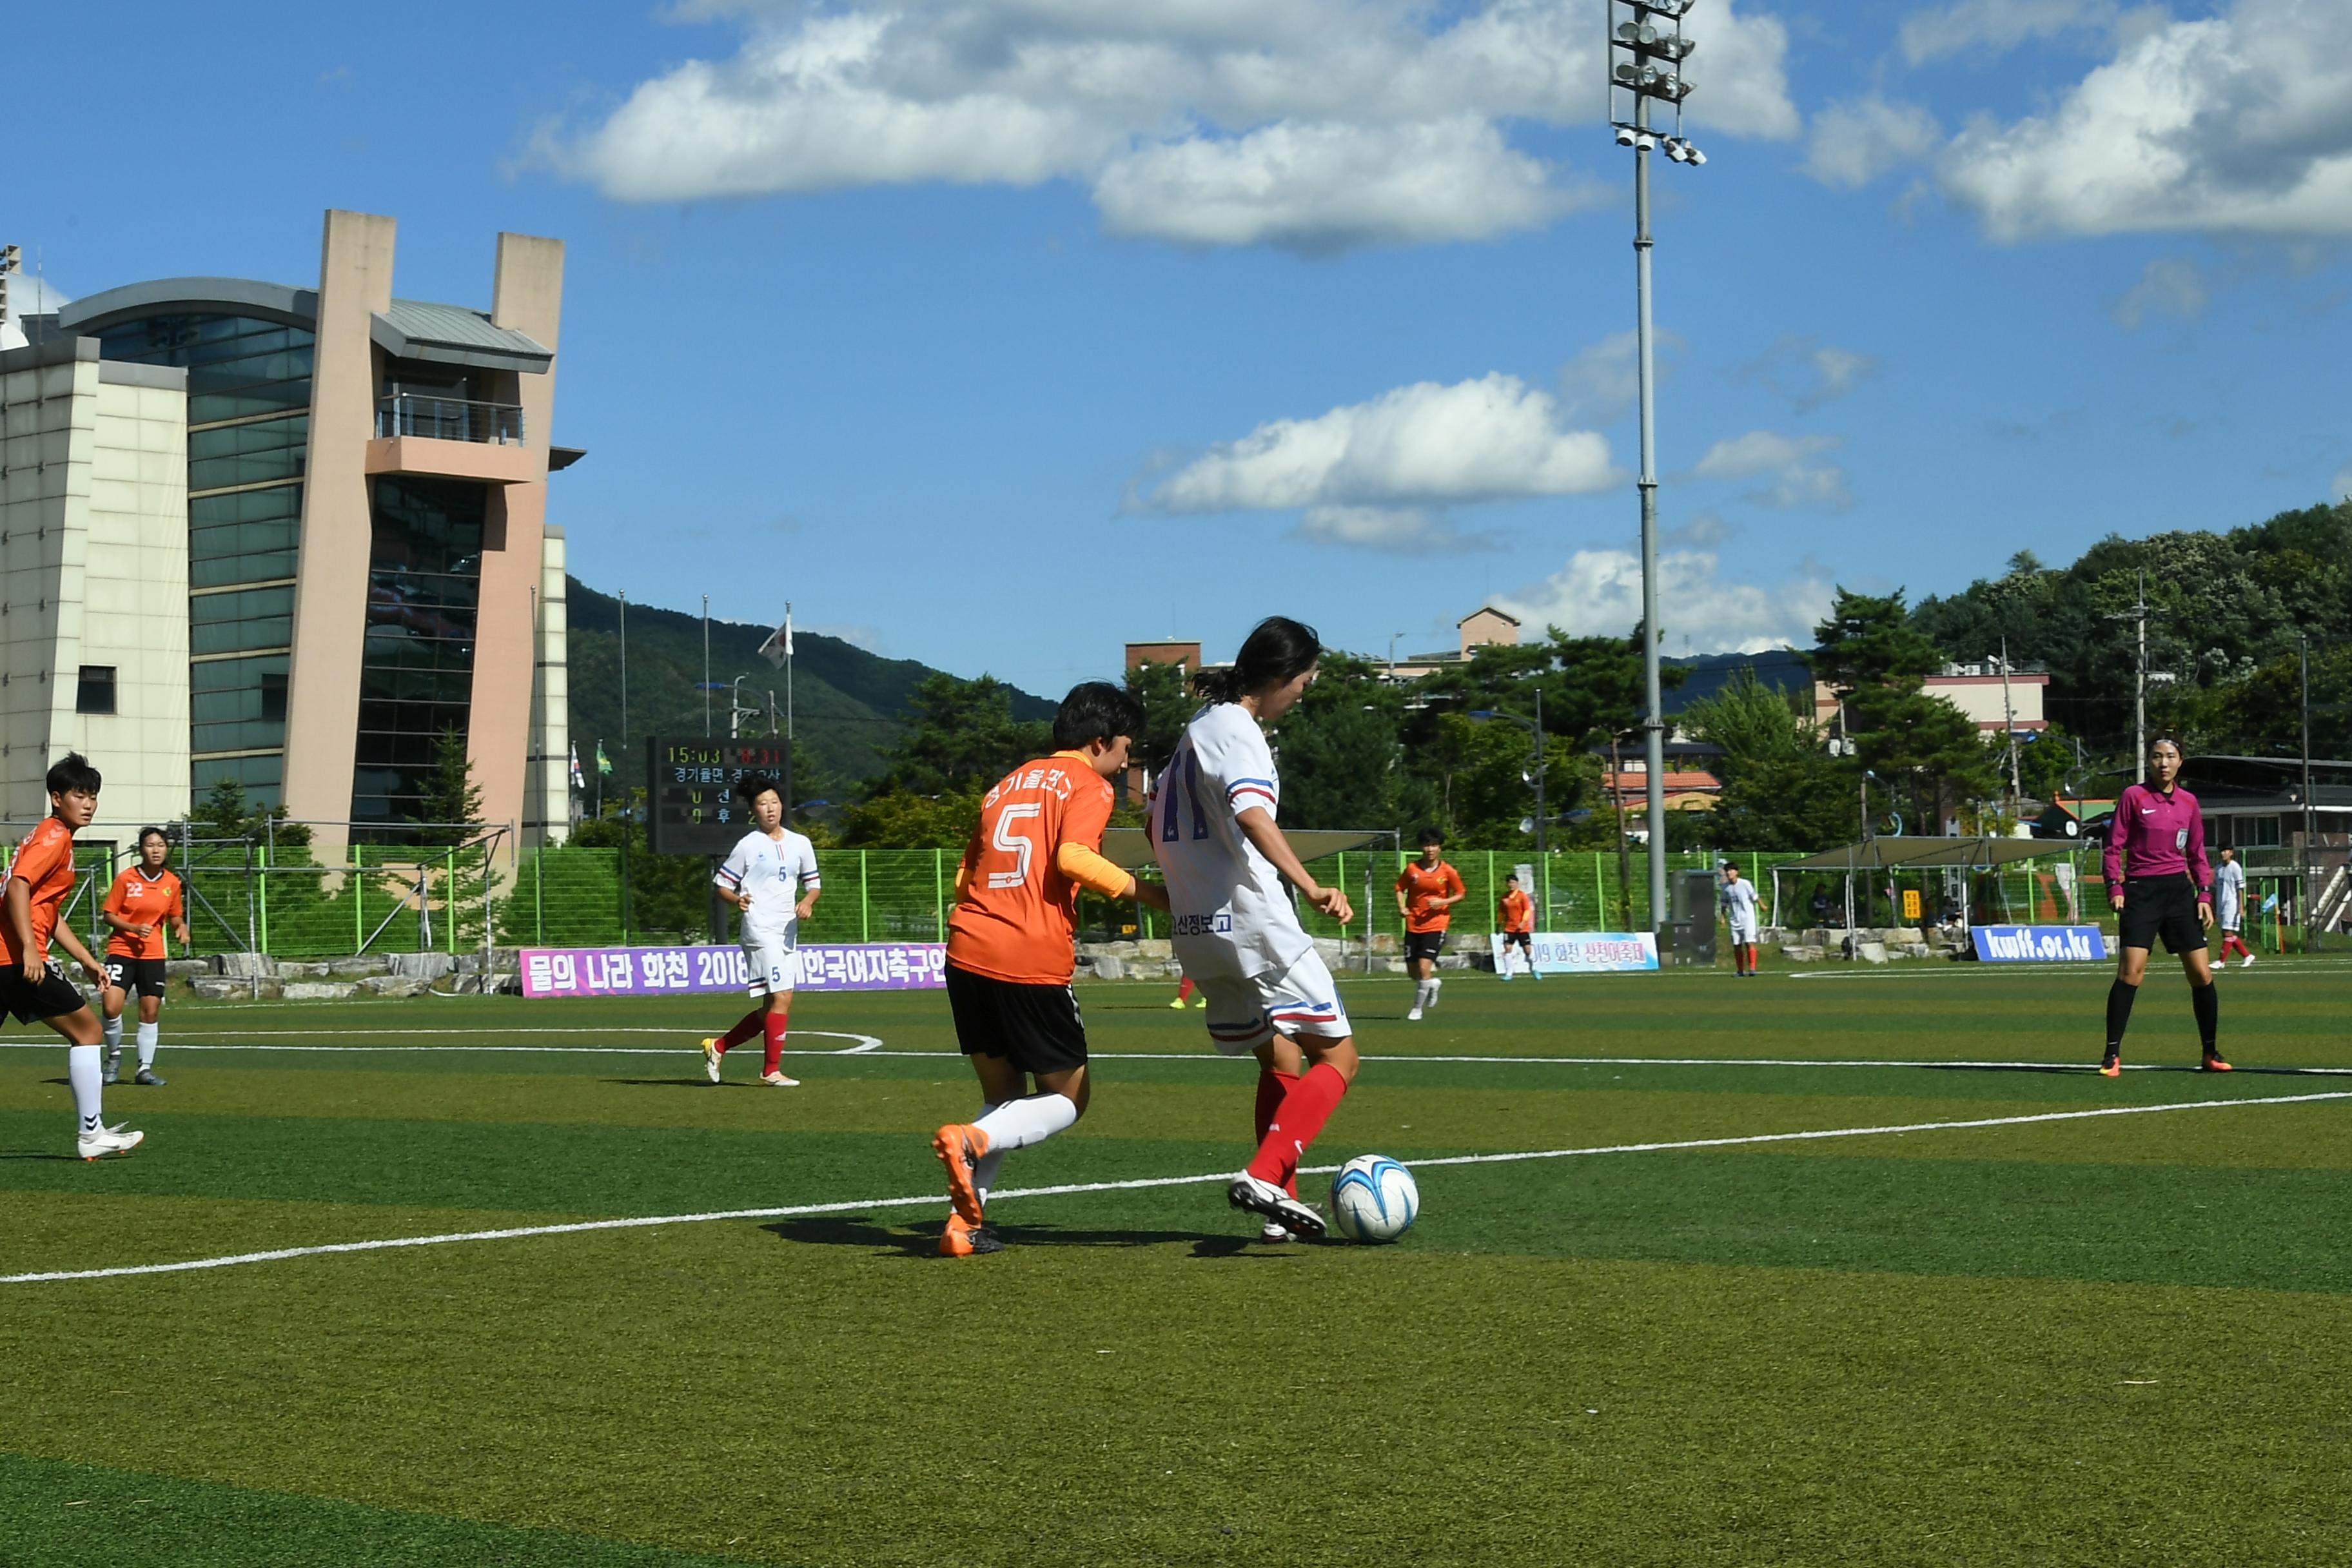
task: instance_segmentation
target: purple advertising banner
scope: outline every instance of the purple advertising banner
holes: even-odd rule
[[[582,949],[522,949],[520,957],[523,993],[529,999],[741,993],[749,985],[745,956],[740,946],[623,947]],[[804,944],[798,949],[801,991],[856,991],[943,988],[946,950],[942,943]]]

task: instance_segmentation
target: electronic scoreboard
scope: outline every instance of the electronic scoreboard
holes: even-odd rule
[[[725,856],[755,826],[748,807],[733,794],[736,783],[747,773],[763,773],[778,780],[788,807],[793,798],[789,749],[782,739],[656,738],[650,740],[647,837],[653,854]]]

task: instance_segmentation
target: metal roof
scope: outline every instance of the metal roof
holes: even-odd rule
[[[486,313],[460,306],[395,299],[388,310],[373,317],[373,339],[394,357],[543,374],[552,361],[553,353],[523,332],[496,326]]]

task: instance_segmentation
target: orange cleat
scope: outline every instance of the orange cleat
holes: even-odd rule
[[[959,1215],[950,1214],[942,1231],[938,1249],[940,1257],[961,1257],[1002,1251],[1004,1245],[989,1230],[981,1226],[968,1226]]]
[[[2200,1070],[2208,1072],[2229,1072],[2234,1070],[2232,1065],[2217,1054],[2207,1054],[2202,1058]]]
[[[2121,1069],[2119,1057],[2113,1053],[2105,1058],[2098,1070],[2101,1076],[2113,1079],[2119,1077]]]
[[[987,1152],[991,1142],[986,1132],[971,1124],[945,1124],[936,1131],[933,1141],[934,1151],[947,1170],[950,1197],[955,1213],[967,1226],[977,1228],[983,1223],[982,1201],[971,1178],[975,1163]]]

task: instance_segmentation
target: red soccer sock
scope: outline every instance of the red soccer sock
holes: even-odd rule
[[[1311,1067],[1285,1097],[1247,1171],[1253,1177],[1288,1187],[1294,1183],[1303,1156],[1347,1091],[1349,1080],[1328,1063],[1318,1063]]]
[[[1181,1002],[1189,1000],[1194,989],[1194,983],[1189,974],[1181,977],[1177,1000]]]
[[[718,1040],[716,1048],[722,1054],[733,1047],[743,1043],[760,1034],[763,1026],[764,1011],[758,1009],[749,1012]]]
[[[780,1007],[764,1014],[765,1047],[764,1072],[775,1073],[781,1070],[781,1058],[787,1035],[788,1008]]]
[[[1299,1075],[1262,1068],[1258,1079],[1254,1117],[1254,1139],[1262,1145],[1286,1096],[1299,1083]],[[1297,1197],[1296,1170],[1286,1185],[1291,1196]]]

